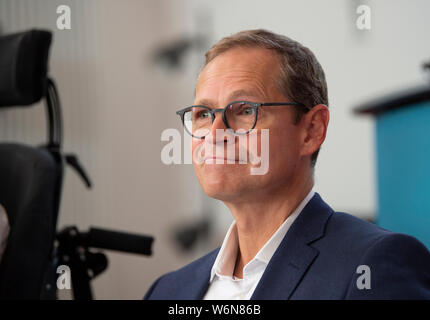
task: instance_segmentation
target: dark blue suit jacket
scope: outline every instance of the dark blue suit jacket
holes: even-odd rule
[[[345,213],[335,212],[316,193],[303,210],[292,225],[274,254],[254,292],[251,299],[424,299],[430,299],[430,253],[422,243],[410,236],[389,231]],[[145,295],[144,299],[202,299],[208,288],[211,269],[220,248],[178,270],[164,275],[156,280]],[[367,265],[370,269],[370,289],[358,289],[357,280],[362,274],[356,272],[359,265]]]

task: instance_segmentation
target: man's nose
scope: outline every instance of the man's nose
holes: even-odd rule
[[[214,115],[215,118],[210,129],[210,133],[204,138],[208,141],[206,142],[215,143],[221,143],[227,140],[227,139],[226,135],[231,134],[227,128],[222,118],[222,113],[220,112],[215,112]],[[220,131],[219,131],[217,136],[217,130],[222,130]]]

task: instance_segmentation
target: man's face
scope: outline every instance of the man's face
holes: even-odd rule
[[[295,113],[292,107],[266,106],[258,109],[258,118],[256,126],[256,145],[251,147],[246,139],[241,139],[237,136],[233,139],[234,143],[228,143],[227,139],[216,137],[216,129],[226,129],[220,113],[216,113],[215,119],[211,129],[211,134],[202,139],[192,139],[192,150],[194,155],[198,149],[210,147],[214,149],[214,156],[218,154],[216,150],[223,149],[227,159],[227,147],[233,147],[235,151],[235,164],[218,164],[212,159],[207,159],[203,162],[197,162],[193,156],[193,164],[198,180],[207,195],[220,200],[231,201],[260,196],[264,193],[272,193],[288,186],[292,181],[301,160],[300,151],[301,126],[294,124]],[[205,105],[212,109],[223,108],[233,101],[242,100],[254,102],[290,102],[291,100],[280,92],[274,79],[279,75],[279,61],[277,56],[270,50],[259,48],[236,48],[227,51],[213,59],[202,71],[198,80],[196,88],[195,105]],[[259,154],[253,156],[261,156],[262,144],[262,135],[261,129],[269,129],[268,160],[268,169],[266,174],[251,174],[251,169],[262,165],[249,162],[250,153],[256,148]],[[245,165],[238,162],[240,149],[245,150],[248,155],[248,161]]]

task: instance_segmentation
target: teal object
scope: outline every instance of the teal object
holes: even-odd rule
[[[376,119],[376,148],[378,207],[376,217],[376,223],[382,227],[392,231],[404,233],[414,236],[430,249],[430,88],[421,88],[377,101],[358,108],[357,113],[369,113],[374,115]]]

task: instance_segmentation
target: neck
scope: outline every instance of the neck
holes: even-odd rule
[[[244,266],[255,257],[258,252],[307,195],[313,187],[313,178],[311,173],[308,177],[303,178],[303,176],[290,186],[280,189],[275,192],[271,191],[261,195],[245,201],[225,202],[226,206],[230,209],[235,220],[238,236],[239,247],[234,274],[237,277],[243,278],[242,271]]]

